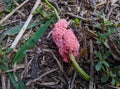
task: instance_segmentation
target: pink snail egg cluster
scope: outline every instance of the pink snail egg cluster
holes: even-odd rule
[[[54,26],[53,30],[52,31],[52,38],[59,50],[59,54],[60,54],[64,62],[68,63],[70,61],[69,56],[68,54],[71,53],[76,57],[78,56],[79,50],[80,45],[76,37],[72,31],[71,29],[67,29],[68,23],[65,19],[60,19]]]

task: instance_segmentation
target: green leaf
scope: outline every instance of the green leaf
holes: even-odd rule
[[[108,81],[109,77],[108,75],[104,74],[102,78],[101,77],[101,82],[104,83],[106,83]]]
[[[112,68],[112,73],[117,74],[120,78],[120,72],[119,74],[120,70],[120,65],[116,66]]]
[[[3,30],[4,28],[4,27],[0,25],[0,30]]]
[[[19,89],[18,85],[15,79],[14,80],[14,76],[12,72],[8,72],[8,77],[9,75],[10,80],[15,88],[15,89]],[[3,65],[5,64],[0,64],[0,69],[4,71],[8,70],[9,69],[8,66]]]
[[[110,32],[107,32],[103,34],[104,39],[106,39],[110,34]]]
[[[4,56],[3,59],[0,60],[0,63],[4,64],[2,63],[7,62],[8,62],[8,60],[7,56]]]
[[[116,27],[120,27],[120,22],[116,24]]]
[[[109,47],[107,40],[106,42],[105,40],[104,44],[108,49]]]
[[[27,39],[27,41],[16,54],[14,58],[13,59],[12,63],[13,65],[16,61],[17,63],[22,61],[23,57],[25,56],[26,50],[28,50],[32,48],[36,45],[37,42],[44,33],[48,26],[53,22],[53,18],[50,19],[50,20],[46,22],[44,26],[41,28],[35,33],[34,34],[28,41]]]
[[[21,78],[20,78],[18,73],[16,73],[16,75],[19,81],[18,80],[19,89],[26,89],[26,85],[24,83]]]
[[[80,26],[80,20],[77,18],[75,18],[74,21],[76,25]]]
[[[39,9],[38,7],[35,13],[36,15],[36,13],[41,15],[45,18],[50,19],[52,15],[52,13],[47,13],[49,12],[45,11],[45,6],[41,6]]]
[[[108,29],[107,29],[109,33],[109,34],[113,34],[113,33],[117,32],[116,28],[112,26],[113,27],[108,27]]]
[[[3,51],[3,49],[1,45],[0,46],[0,52]],[[1,54],[2,53],[0,53],[0,54]]]
[[[14,75],[12,72],[8,72],[8,76],[9,76],[11,82],[15,89],[26,89],[26,87],[22,80],[19,76],[18,73],[14,73]],[[0,69],[3,71],[9,70],[9,67],[4,65],[5,64],[0,64]],[[16,82],[15,78],[16,76],[17,80]]]
[[[98,51],[95,52],[96,55],[99,59],[101,62],[103,59],[103,58],[102,54]]]
[[[16,89],[20,89],[17,82],[16,81],[12,72],[10,73],[9,71],[8,75],[10,79],[10,80],[15,88]]]
[[[14,49],[10,48],[6,50],[5,49],[5,54],[12,52],[13,50]]]
[[[96,43],[99,44],[101,44],[101,40],[99,39],[97,39]]]
[[[100,62],[98,62],[95,67],[96,71],[100,71],[102,67],[102,63]]]
[[[0,63],[0,69],[4,71],[8,69],[7,66],[2,63]]]
[[[2,33],[1,32],[0,39],[1,40],[3,40],[5,36],[12,36],[18,33],[21,29],[24,24],[22,22],[22,24],[12,27],[11,28],[7,30]],[[33,23],[30,23],[27,28],[28,29],[30,29],[34,27],[39,25],[45,21],[43,20],[41,20],[41,21]]]
[[[99,25],[101,24],[97,24],[93,25],[93,27],[98,29],[102,29],[103,28]]]
[[[105,67],[109,68],[109,66],[108,62],[104,61],[102,61],[102,65],[103,63]]]
[[[116,79],[116,83],[120,83],[120,78],[116,78],[115,81]]]
[[[114,78],[118,75],[114,74],[111,70],[110,73],[109,73],[112,78]]]
[[[110,52],[108,51],[103,55],[104,59],[108,58],[110,56]]]
[[[98,43],[104,43],[106,37],[101,33],[99,32],[97,32],[98,38],[99,36],[99,40],[100,42]]]
[[[104,24],[105,26],[109,26],[113,25],[113,22],[111,21],[104,20]]]
[[[116,82],[114,78],[113,78],[111,82],[111,85],[114,86]]]

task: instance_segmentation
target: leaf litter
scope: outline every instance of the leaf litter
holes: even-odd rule
[[[56,19],[51,9],[43,2],[40,3],[40,7],[44,7],[43,9],[37,10],[31,22],[28,27],[28,29],[25,33],[25,35],[28,34],[28,31],[32,30],[32,32],[27,40],[22,37],[16,48],[11,51],[7,51],[14,40],[15,39],[15,35],[19,33],[23,24],[19,23],[24,22],[29,14],[32,7],[35,1],[30,1],[21,8],[16,12],[7,20],[3,24],[8,23],[5,27],[2,24],[1,27],[0,36],[1,43],[0,56],[1,60],[0,61],[0,69],[1,79],[3,76],[7,79],[0,83],[1,88],[3,89],[4,83],[9,85],[9,78],[11,81],[10,86],[6,87],[10,89],[16,88],[14,89],[26,89],[24,88],[33,89],[90,89],[101,89],[112,88],[119,89],[120,85],[120,65],[119,67],[120,61],[120,46],[119,48],[120,42],[120,25],[119,27],[120,19],[120,1],[118,0],[78,0],[49,0],[55,7],[58,11],[61,18],[66,18],[70,23],[68,27],[73,29],[73,31],[77,37],[79,42],[81,46],[79,56],[77,61],[82,68],[92,77],[90,82],[83,80],[81,76],[76,72],[71,64],[67,64],[63,62],[61,57],[56,46],[51,37],[51,30],[54,24],[49,24],[49,26],[39,40],[39,34],[36,35],[40,28],[44,27],[45,23],[51,18],[54,17],[54,23]],[[3,18],[8,14],[3,10],[1,8],[0,18]],[[14,20],[14,21],[18,20],[19,18],[21,22],[16,23],[10,23],[9,22]],[[20,4],[25,0],[15,0]],[[20,14],[21,13],[26,15],[25,17]],[[9,4],[3,2],[6,6]],[[36,18],[39,21],[35,22]],[[11,4],[15,2],[10,2]],[[9,10],[12,11],[12,9]]]

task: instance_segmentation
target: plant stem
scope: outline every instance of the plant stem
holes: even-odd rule
[[[48,0],[44,0],[49,7],[54,10],[55,14],[58,19],[59,21],[60,19],[60,17],[57,11],[53,5],[48,2]]]
[[[85,80],[90,80],[90,76],[86,73],[85,72],[79,65],[76,61],[74,56],[72,55],[74,54],[69,53],[69,55],[70,59],[73,64],[75,68],[79,73]]]
[[[11,48],[15,48],[17,44],[20,40],[26,30],[26,28],[27,28],[29,24],[32,19],[33,15],[33,11],[34,13],[35,11],[41,2],[41,0],[36,0],[36,1],[32,9],[30,14],[27,19],[25,23],[21,29],[19,33],[16,37],[11,46]],[[28,1],[29,1],[30,0],[28,0]]]
[[[84,72],[85,71],[81,68],[80,67],[76,61],[73,55],[74,54],[69,54],[70,59],[76,69],[84,79],[89,80],[90,80],[90,76]],[[59,21],[60,19],[60,17],[57,11],[53,5],[48,2],[48,0],[44,0],[49,7],[54,10],[55,13],[57,18],[58,18]]]

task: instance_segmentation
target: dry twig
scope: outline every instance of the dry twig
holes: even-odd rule
[[[27,16],[25,14],[18,10],[16,11],[24,17]],[[18,4],[16,0],[13,0],[13,1],[17,7],[18,5],[19,7],[19,2]]]
[[[15,47],[21,38],[25,31],[33,16],[33,12],[35,12],[35,11],[39,5],[41,1],[42,0],[37,0],[33,7],[29,16],[24,25],[17,36],[16,37],[14,41],[11,46],[11,48],[15,48]]]
[[[89,83],[89,89],[94,89],[94,85],[93,82],[94,78],[93,80],[94,72],[94,66],[93,53],[93,43],[91,39],[90,42],[90,60],[91,60],[90,73],[91,79]]]
[[[84,18],[77,15],[75,15],[71,13],[68,12],[66,13],[65,14],[75,18],[77,18],[84,21],[90,21],[90,19]]]
[[[74,74],[71,84],[71,89],[75,89],[74,88],[75,84],[74,86],[76,76],[76,72],[74,72]]]
[[[40,76],[37,78],[27,82],[26,85],[27,86],[31,85],[30,84],[35,82],[39,80],[43,77],[50,73],[54,72],[55,71],[59,69],[57,68],[55,69],[53,69],[48,71],[44,73]]]
[[[6,89],[6,85],[5,76],[3,75],[1,75],[1,79],[2,85],[2,89]]]
[[[25,0],[24,2],[17,7],[10,13],[3,18],[0,22],[0,24],[1,24],[11,16],[20,8],[26,3],[30,0]]]
[[[10,89],[11,85],[10,84],[10,79],[8,79],[7,82],[7,89]]]
[[[46,50],[46,49],[43,51],[50,52],[53,56],[53,57],[57,63],[65,79],[67,85],[68,82],[67,81],[68,79],[64,71],[62,66],[61,65],[59,61],[55,55],[52,51],[53,50]]]

